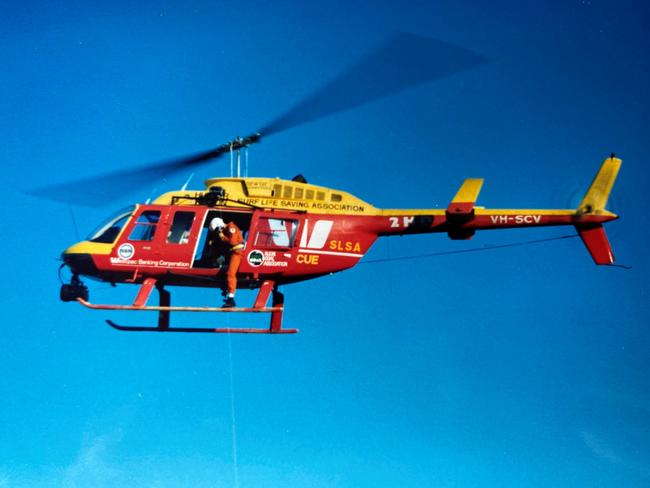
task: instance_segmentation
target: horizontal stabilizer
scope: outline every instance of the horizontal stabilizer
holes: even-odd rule
[[[467,178],[463,183],[456,194],[452,200],[452,203],[475,203],[483,184],[484,179],[478,178]]]
[[[607,265],[615,263],[613,253],[602,224],[579,224],[575,226],[582,240],[593,259],[596,264],[601,265]]]
[[[446,210],[446,216],[449,227],[448,234],[450,238],[456,240],[460,239],[464,240],[469,239],[474,235],[475,229],[462,228],[462,226],[473,219],[475,214],[474,209],[477,198],[483,184],[483,179],[473,178],[468,178],[463,183]]]
[[[447,209],[447,213],[452,215],[457,214],[464,215],[473,214],[474,206],[483,183],[483,179],[471,178],[467,178],[463,183],[452,200]]]

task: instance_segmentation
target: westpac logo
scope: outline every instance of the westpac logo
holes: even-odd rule
[[[117,251],[117,253],[118,257],[122,260],[127,260],[133,258],[135,251],[134,246],[129,243],[123,243],[125,244],[120,245]]]
[[[310,224],[308,218],[304,222],[304,227],[300,241],[300,248],[307,249],[320,249],[324,248],[332,228],[334,221],[328,220],[318,220],[312,224],[312,228],[310,230]]]

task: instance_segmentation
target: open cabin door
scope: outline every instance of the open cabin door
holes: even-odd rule
[[[197,236],[193,247],[194,251],[192,265],[193,268],[219,268],[223,266],[225,262],[226,254],[225,247],[219,243],[217,235],[209,231],[209,227],[210,221],[214,218],[220,218],[226,223],[233,222],[243,233],[245,240],[247,239],[251,225],[252,213],[249,211],[227,211],[220,209],[210,209],[202,213],[198,228],[191,234]]]

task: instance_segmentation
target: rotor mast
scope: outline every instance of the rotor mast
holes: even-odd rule
[[[244,149],[244,168],[245,176],[248,176],[248,145],[259,142],[261,138],[261,134],[258,132],[245,137],[237,136],[235,139],[219,147],[226,147],[230,153],[230,174],[231,178],[235,176],[235,150],[236,152],[236,176],[241,178],[241,150]]]

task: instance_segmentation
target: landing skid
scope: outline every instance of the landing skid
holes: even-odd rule
[[[144,332],[226,333],[267,334],[290,334],[297,333],[299,329],[282,329],[282,318],[284,307],[284,298],[272,281],[265,281],[261,287],[253,307],[241,308],[201,307],[171,306],[171,294],[152,278],[147,278],[143,282],[133,305],[92,304],[83,298],[77,298],[78,303],[86,307],[97,310],[136,311],[151,311],[158,312],[158,326],[135,326],[121,325],[111,320],[106,320],[109,326],[119,331]],[[170,327],[171,312],[224,313],[270,313],[270,323],[268,328],[236,328],[182,327]],[[158,289],[160,302],[158,306],[147,306],[146,303],[154,286]],[[272,293],[272,307],[265,306]]]
[[[173,332],[196,333],[234,333],[257,334],[290,334],[297,333],[299,329],[280,329],[275,331],[270,328],[266,329],[256,328],[212,328],[174,327],[166,328],[142,326],[128,326],[120,325],[110,320],[106,320],[109,326],[117,330],[135,332]]]

